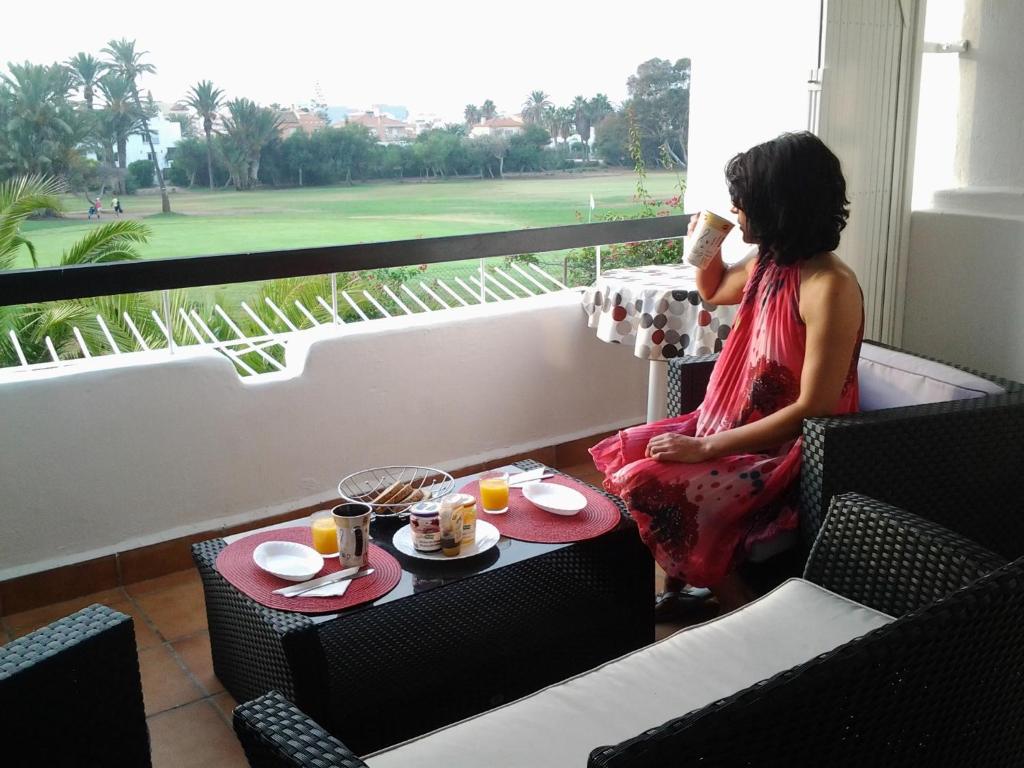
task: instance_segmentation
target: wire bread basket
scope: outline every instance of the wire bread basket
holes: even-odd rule
[[[409,510],[416,502],[428,499],[440,499],[454,490],[454,478],[448,473],[435,468],[416,466],[388,466],[361,470],[343,478],[338,486],[340,496],[347,501],[371,504],[375,518],[406,518]]]

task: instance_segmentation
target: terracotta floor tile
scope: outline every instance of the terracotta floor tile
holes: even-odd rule
[[[200,582],[196,581],[156,592],[139,595],[134,600],[153,623],[164,639],[172,642],[206,629],[206,614],[202,587]]]
[[[597,471],[592,462],[580,464],[562,468],[561,471],[571,476],[600,487],[603,476]]]
[[[655,641],[659,641],[684,628],[689,625],[677,623],[659,623],[655,625]]]
[[[100,603],[106,605],[124,601],[127,597],[121,588],[115,588],[61,602],[48,605],[4,617],[5,624],[16,636],[20,636],[30,631],[43,626],[55,620],[71,614],[93,603]]]
[[[201,579],[198,572],[195,568],[190,568],[159,577],[129,584],[125,588],[128,594],[134,597],[188,584],[201,584]]]
[[[233,710],[239,704],[229,693],[225,691],[214,696],[210,699],[221,712],[225,718],[227,723],[231,723],[233,716]]]
[[[153,768],[246,768],[247,764],[241,747],[233,732],[226,724],[214,704],[207,700],[203,700],[148,718]]]
[[[208,694],[213,694],[223,691],[224,687],[216,677],[213,670],[209,635],[206,630],[190,637],[172,643],[174,649],[185,663],[189,670]]]
[[[111,603],[110,608],[132,616],[137,648],[141,650],[160,645],[163,641],[156,632],[152,629],[142,611],[132,601],[127,600],[116,603]]]
[[[146,715],[155,714],[180,705],[202,698],[204,694],[190,679],[167,648],[162,645],[139,652],[139,659]]]

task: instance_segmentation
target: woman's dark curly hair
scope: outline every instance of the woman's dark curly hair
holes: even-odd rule
[[[728,162],[725,172],[733,205],[743,211],[747,218],[747,234],[758,245],[761,259],[769,256],[779,265],[789,265],[836,248],[849,215],[846,187],[839,160],[818,137],[808,132],[787,133],[736,155]]]

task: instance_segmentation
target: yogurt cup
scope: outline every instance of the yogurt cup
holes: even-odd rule
[[[699,218],[690,246],[686,254],[685,258],[688,263],[700,269],[705,268],[714,256],[720,249],[725,238],[734,227],[733,223],[709,211],[702,211]]]

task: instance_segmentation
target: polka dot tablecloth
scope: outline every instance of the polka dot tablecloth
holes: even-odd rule
[[[671,264],[608,271],[602,274],[595,283],[583,293],[583,306],[588,316],[588,327],[595,328],[598,338],[607,342],[631,345],[637,357],[654,361],[663,361],[683,355],[701,355],[719,351],[730,331],[737,307],[733,306],[718,306],[702,301],[696,289],[696,269],[688,264]]]

